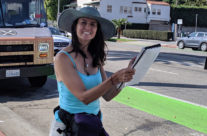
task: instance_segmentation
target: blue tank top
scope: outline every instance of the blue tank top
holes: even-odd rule
[[[59,104],[61,108],[69,112],[70,113],[80,113],[84,112],[86,113],[93,114],[97,115],[100,109],[100,103],[99,99],[96,100],[86,105],[74,96],[70,91],[64,84],[62,81],[57,81],[58,90],[59,94]],[[60,51],[66,54],[72,62],[74,66],[83,83],[87,90],[88,90],[98,85],[102,82],[102,77],[99,68],[96,74],[90,75],[89,76],[82,73],[78,71],[75,63],[72,57],[69,53],[65,51]],[[58,115],[58,110],[55,114],[55,119],[58,121],[60,121],[60,119]]]

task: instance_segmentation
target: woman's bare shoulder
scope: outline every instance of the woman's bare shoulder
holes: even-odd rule
[[[63,51],[70,52],[73,50],[73,47],[70,45],[62,49]]]
[[[62,51],[68,52],[69,54],[72,50],[72,47],[70,46],[66,46],[68,47],[63,48],[61,51],[56,54],[55,59],[56,60],[62,59],[66,57],[67,55],[63,52]]]

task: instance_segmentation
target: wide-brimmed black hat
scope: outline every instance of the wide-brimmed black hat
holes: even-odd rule
[[[71,27],[73,23],[76,19],[84,17],[94,19],[99,22],[100,26],[101,24],[101,29],[103,33],[104,37],[104,39],[108,39],[115,35],[115,31],[116,32],[114,24],[110,21],[106,19],[101,17],[100,14],[95,8],[91,7],[84,7],[79,10],[71,9],[67,9],[63,11],[59,17],[58,24],[59,29],[62,31],[72,32],[71,31]]]

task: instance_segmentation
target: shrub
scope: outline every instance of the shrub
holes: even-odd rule
[[[168,41],[172,38],[173,34],[172,32],[163,31],[147,30],[127,30],[129,29],[125,30],[124,29],[123,34],[124,36],[130,38],[136,38],[147,39],[160,40],[164,41]]]

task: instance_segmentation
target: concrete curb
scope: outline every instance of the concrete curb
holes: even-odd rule
[[[2,105],[4,104],[0,104],[0,123],[0,136],[14,136],[12,135],[19,136],[45,136],[44,133],[37,129],[25,120],[15,113],[10,109],[4,106]]]
[[[164,47],[173,48],[177,48],[177,46],[173,44],[169,44],[169,45],[164,44],[160,46]]]
[[[5,136],[1,131],[0,132],[0,136]]]

